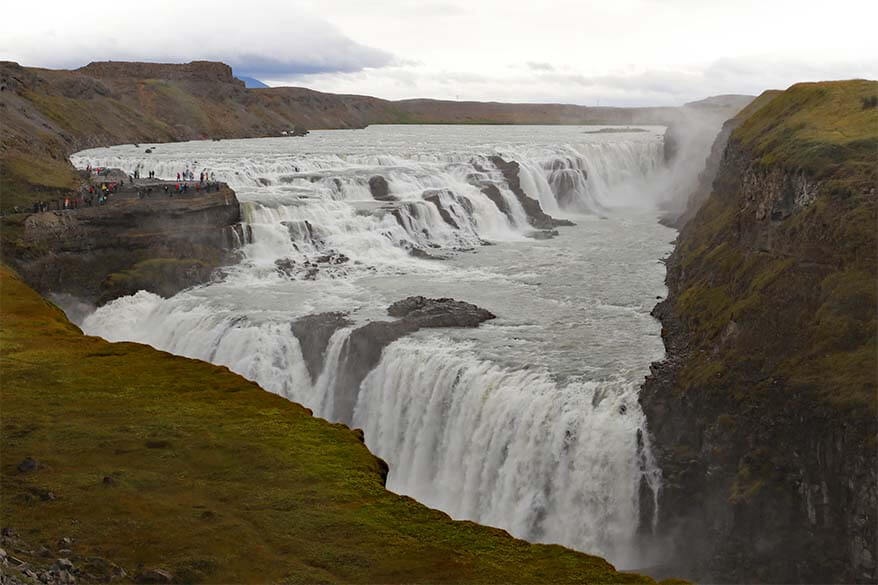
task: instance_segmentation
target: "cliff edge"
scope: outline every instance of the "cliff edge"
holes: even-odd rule
[[[118,297],[145,290],[168,297],[183,289],[209,280],[216,268],[234,262],[245,237],[240,221],[240,207],[234,192],[224,184],[216,184],[213,188],[183,193],[164,192],[160,182],[152,182],[149,195],[145,185],[112,194],[107,204],[2,217],[2,260],[17,270],[26,282],[42,294],[68,294],[90,304],[101,304]]]
[[[668,296],[653,312],[662,322],[668,358],[655,364],[642,390],[641,399],[664,475],[657,533],[671,544],[670,563],[686,576],[720,582],[872,582],[876,579],[878,486],[876,459],[878,424],[876,317],[876,262],[878,119],[878,81],[806,83],[762,96],[728,125],[712,155],[715,174],[709,195],[682,228],[667,267]],[[711,179],[711,161],[701,183]]]

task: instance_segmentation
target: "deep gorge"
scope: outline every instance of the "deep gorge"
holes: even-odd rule
[[[501,528],[533,542],[556,542],[611,558],[620,567],[722,582],[868,582],[875,578],[875,414],[874,224],[874,119],[858,99],[876,89],[873,81],[799,85],[786,92],[768,92],[724,126],[713,148],[683,144],[684,160],[697,160],[682,178],[668,172],[666,134],[585,139],[578,128],[558,128],[529,143],[532,129],[470,144],[453,128],[429,129],[432,149],[409,149],[419,127],[397,128],[396,139],[343,144],[313,132],[306,157],[282,139],[253,140],[246,157],[232,152],[242,141],[170,144],[127,146],[77,154],[73,161],[172,176],[184,167],[213,169],[233,190],[195,210],[156,208],[152,227],[104,214],[40,214],[4,236],[4,255],[40,293],[70,293],[102,307],[84,309],[77,318],[87,334],[139,341],[173,353],[221,364],[328,419],[361,428],[368,448],[391,463],[386,486],[453,515]],[[394,302],[420,297],[452,297],[475,305],[438,304],[416,319],[393,310]],[[681,228],[672,254],[673,232],[655,223],[660,212],[687,207],[666,222]],[[797,131],[844,126],[849,142],[832,132],[805,140]],[[154,256],[175,261],[156,268]]]

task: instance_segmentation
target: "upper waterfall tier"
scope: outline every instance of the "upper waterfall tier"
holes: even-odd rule
[[[649,204],[646,183],[664,164],[661,129],[623,137],[587,133],[581,128],[518,127],[504,132],[503,140],[487,141],[477,127],[430,127],[431,142],[412,142],[410,134],[422,132],[422,128],[382,127],[358,131],[319,131],[304,139],[286,138],[111,147],[80,152],[71,158],[78,167],[115,167],[144,176],[150,172],[163,179],[207,178],[226,182],[236,190],[253,237],[247,255],[254,263],[269,266],[282,259],[293,259],[300,275],[308,274],[304,264],[331,252],[379,269],[404,262],[407,255],[430,256],[477,246],[487,240],[511,240],[543,230],[542,238],[553,234],[545,231],[569,223],[560,219],[576,213],[603,214],[610,205]]]

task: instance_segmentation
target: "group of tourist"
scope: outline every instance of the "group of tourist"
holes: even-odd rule
[[[105,205],[110,199],[111,195],[118,193],[124,187],[124,183],[120,181],[104,181],[97,185],[92,184],[83,187],[78,194],[71,194],[51,200],[42,200],[32,203],[31,212],[36,213],[52,211],[72,210],[97,205]],[[221,184],[215,181],[215,174],[204,171],[200,173],[196,183],[194,173],[187,169],[177,175],[177,181],[173,183],[166,183],[143,186],[136,190],[138,199],[150,198],[154,193],[162,193],[169,197],[195,192],[214,192],[220,190]],[[99,167],[94,168],[89,165],[86,170],[99,176],[108,176],[110,169]],[[27,211],[16,206],[9,210],[4,210],[0,215],[6,215],[10,213],[21,213]],[[140,172],[137,168],[133,173],[130,183],[140,178]],[[148,171],[148,179],[155,179],[155,171]]]
[[[177,181],[194,181],[195,177],[194,172],[187,168],[181,172],[177,172]],[[208,173],[206,169],[200,173],[198,181],[200,183],[212,182],[216,180],[214,172]]]
[[[91,207],[96,203],[101,206],[106,203],[108,199],[108,193],[100,193],[96,198],[93,192],[89,194],[83,193],[76,195],[71,195],[53,200],[44,200],[32,203],[32,213],[46,212],[52,210],[64,210],[77,209],[83,207]]]
[[[131,180],[132,184],[134,180],[138,180],[142,177],[140,177],[140,172],[139,168],[138,168],[133,171]],[[151,170],[149,171],[148,172],[148,178],[151,179],[155,179],[155,171]]]

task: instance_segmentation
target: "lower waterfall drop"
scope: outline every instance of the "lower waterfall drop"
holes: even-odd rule
[[[609,557],[619,562],[632,562],[636,557],[631,550],[639,519],[638,487],[643,476],[655,494],[661,477],[654,465],[644,469],[638,454],[638,434],[646,423],[637,401],[638,386],[626,381],[554,383],[544,372],[504,369],[438,338],[400,340],[385,349],[381,363],[363,380],[353,424],[364,429],[367,444],[381,457],[391,463],[388,488],[445,511],[454,517],[505,528],[525,540],[562,544]]]

